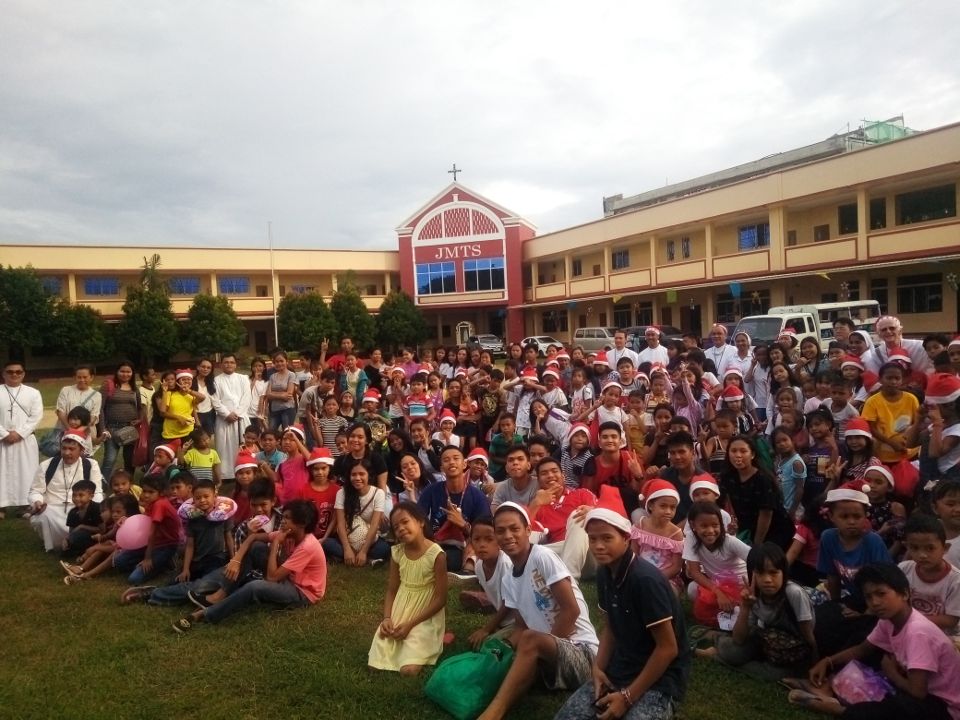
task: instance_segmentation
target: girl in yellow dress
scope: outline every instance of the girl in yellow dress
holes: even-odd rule
[[[396,505],[390,514],[390,522],[398,543],[392,549],[387,592],[384,602],[384,618],[374,636],[368,656],[368,665],[373,668],[400,672],[405,675],[417,675],[425,665],[434,665],[442,651],[445,625],[445,608],[447,593],[447,572],[443,550],[426,535],[431,531],[427,516],[417,504],[405,501]]]

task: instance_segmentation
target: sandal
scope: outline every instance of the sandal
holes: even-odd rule
[[[83,569],[78,565],[74,565],[70,564],[63,560],[61,560],[60,563],[61,567],[70,575],[80,577],[83,573]]]
[[[172,623],[172,627],[177,634],[183,635],[193,629],[194,623],[187,617],[182,617]]]
[[[64,584],[69,586],[70,585],[78,583],[86,579],[83,575],[75,575],[69,574],[65,576],[64,575],[63,580]]]
[[[807,708],[814,706],[820,703],[828,703],[835,704],[839,706],[840,702],[836,698],[828,697],[803,690],[796,689],[789,692],[787,701],[791,704]]]

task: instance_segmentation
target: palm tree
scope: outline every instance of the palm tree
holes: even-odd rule
[[[159,254],[154,254],[148,260],[145,256],[140,278],[140,282],[144,289],[151,292],[156,291],[160,292],[166,295],[169,291],[168,283],[162,279],[159,270],[161,259]]]

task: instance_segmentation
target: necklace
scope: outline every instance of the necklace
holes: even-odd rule
[[[17,392],[15,396],[11,391],[9,386],[5,384],[4,386],[10,402],[9,413],[10,420],[13,421],[14,406],[21,406],[18,400],[22,390],[22,385],[17,387]]]
[[[64,498],[64,510],[66,511],[70,501],[70,491],[76,480],[82,464],[82,460],[78,459],[73,465],[73,470],[71,475],[68,479],[67,472],[67,467],[65,463],[63,464],[62,473],[63,471],[65,489]]]

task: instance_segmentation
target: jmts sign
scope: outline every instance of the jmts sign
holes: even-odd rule
[[[429,259],[436,260],[444,260],[481,257],[482,251],[480,244],[460,244],[462,245],[443,246],[435,248],[435,254]]]

